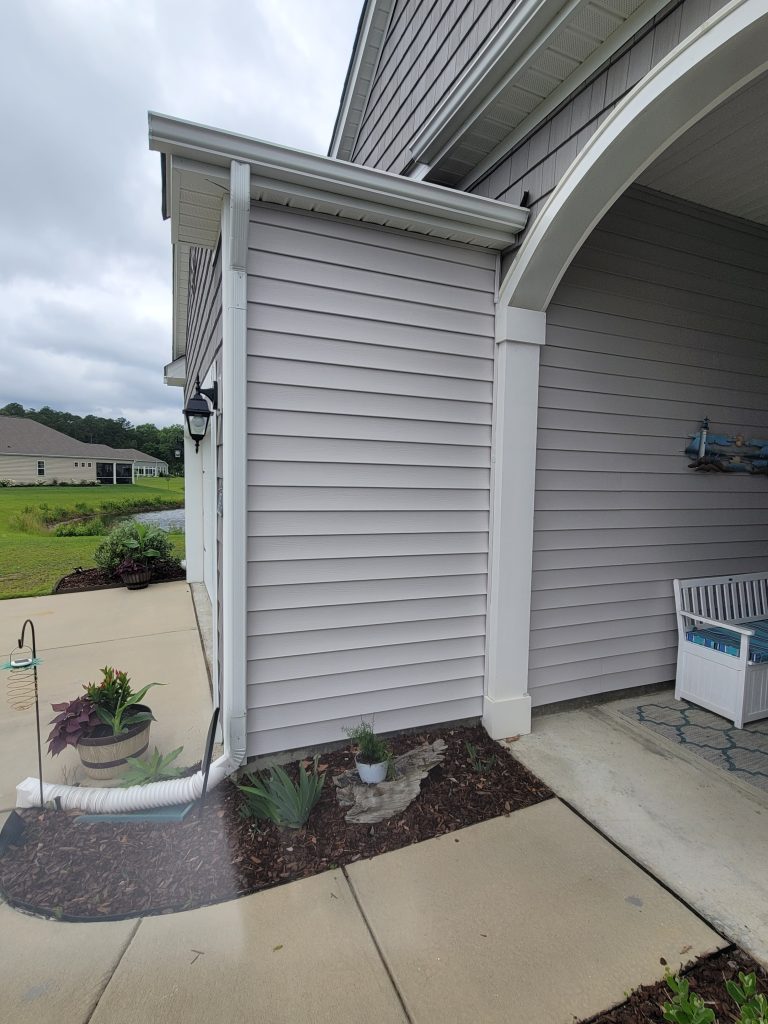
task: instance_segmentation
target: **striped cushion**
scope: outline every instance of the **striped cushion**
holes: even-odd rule
[[[740,640],[739,636],[726,630],[715,627],[700,627],[687,631],[685,638],[689,641],[723,653],[738,657],[740,653]],[[749,651],[749,662],[758,663],[768,662],[768,620],[759,620],[744,625],[755,630],[755,635],[750,638]]]

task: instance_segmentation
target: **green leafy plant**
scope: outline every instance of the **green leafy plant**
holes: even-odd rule
[[[95,705],[94,709],[101,723],[109,727],[114,736],[118,736],[129,728],[141,722],[154,720],[152,713],[147,710],[136,710],[135,706],[141,701],[151,687],[163,684],[153,682],[143,687],[135,693],[131,692],[126,696],[119,697],[116,704],[112,707]]]
[[[358,748],[357,760],[366,764],[379,764],[386,761],[391,763],[392,753],[389,744],[375,734],[372,724],[362,720],[359,726],[344,729],[345,733]]]
[[[711,1008],[706,1006],[703,1000],[698,994],[690,992],[690,984],[688,980],[667,974],[666,981],[668,987],[673,994],[672,1000],[663,1004],[663,1012],[664,1020],[676,1024],[715,1024],[716,1020],[715,1013]]]
[[[270,820],[280,827],[299,829],[306,823],[313,808],[319,800],[326,776],[317,772],[317,759],[315,759],[312,771],[308,773],[300,763],[298,770],[298,783],[294,783],[283,768],[277,765],[270,769],[268,776],[245,772],[246,784],[238,784],[238,788],[243,794],[245,799],[241,811],[244,817]]]
[[[746,974],[739,972],[738,977],[738,983],[731,980],[726,981],[725,985],[728,993],[739,1008],[740,1014],[737,1020],[737,1024],[768,1024],[768,1000],[765,995],[757,992],[757,981],[755,973]]]
[[[125,671],[119,670],[106,665],[101,671],[102,677],[101,681],[97,683],[89,683],[85,685],[86,695],[95,708],[101,707],[114,714],[121,702],[126,702],[131,696],[133,692],[130,683],[130,678]]]
[[[465,741],[465,747],[472,767],[475,772],[479,774],[488,774],[492,769],[496,761],[495,755],[491,755],[487,757],[482,757],[478,751],[476,746],[469,741]]]
[[[115,573],[121,563],[128,559],[146,566],[157,559],[174,561],[172,542],[166,533],[158,528],[135,522],[119,523],[95,550],[94,559],[99,568],[111,574]]]
[[[689,980],[676,977],[668,973],[665,980],[674,997],[663,1005],[664,1020],[678,1024],[716,1024],[717,1020],[715,1013],[700,996],[690,991]],[[736,1024],[768,1024],[768,998],[757,991],[757,979],[754,972],[747,974],[739,971],[738,982],[725,980],[725,988],[739,1009],[739,1015],[735,1020]]]
[[[156,747],[152,756],[146,759],[131,757],[126,758],[129,767],[120,785],[126,787],[137,785],[145,785],[153,782],[169,780],[180,777],[183,769],[173,763],[183,750],[183,745],[166,755],[161,755]]]

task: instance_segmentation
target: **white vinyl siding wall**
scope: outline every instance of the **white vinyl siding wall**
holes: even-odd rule
[[[248,274],[249,535],[248,566],[248,754],[252,755],[342,739],[342,726],[373,714],[377,730],[384,731],[481,715],[483,692],[493,359],[493,308],[496,256],[479,250],[362,225],[259,205],[252,213]]]
[[[619,201],[598,226],[566,274],[550,307],[541,367],[530,670],[530,688],[534,705],[675,678],[676,641],[671,579],[768,569],[768,478],[761,476],[693,472],[683,451],[702,418],[709,414],[713,432],[768,438],[768,230],[635,189]]]

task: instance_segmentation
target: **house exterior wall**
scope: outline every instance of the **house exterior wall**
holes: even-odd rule
[[[78,483],[84,480],[96,481],[96,459],[63,457],[12,455],[0,455],[0,480],[10,480],[16,483],[40,483],[49,484],[54,480],[59,482]],[[38,460],[43,460],[45,464],[45,472],[42,476],[38,474]]]
[[[768,487],[763,476],[692,472],[683,450],[705,414],[711,418],[713,432],[768,438],[768,295],[764,286],[768,263],[768,230],[649,192],[632,189],[605,216],[566,273],[547,314],[547,342],[541,354],[529,688],[533,705],[674,678],[676,647],[672,578],[768,570]]]
[[[342,739],[342,726],[373,714],[379,731],[479,716],[482,710],[486,605],[496,256],[481,250],[260,204],[252,210],[248,271],[248,755]]]
[[[494,168],[469,187],[468,191],[519,206],[525,192],[529,193],[527,204],[531,211],[529,228],[540,208],[578,155],[621,99],[654,67],[684,39],[726,4],[727,0],[683,0],[654,19],[643,29],[565,103],[515,146]]]
[[[382,49],[376,74],[353,153],[353,161],[400,174],[411,159],[407,147],[446,91],[458,77],[506,12],[513,6],[514,0],[397,0],[393,9],[388,33]]]
[[[221,248],[220,243],[217,249],[193,248],[190,257],[189,296],[186,357],[187,363],[187,378],[185,394],[189,395],[193,390],[197,374],[203,380],[221,346],[222,338],[222,298],[221,289],[222,279]]]

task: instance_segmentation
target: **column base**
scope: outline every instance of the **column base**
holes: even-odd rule
[[[487,696],[484,697],[482,724],[491,737],[496,740],[531,733],[531,700],[528,694],[502,700],[495,700]]]

